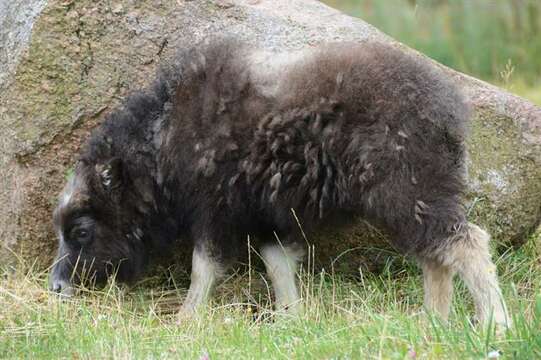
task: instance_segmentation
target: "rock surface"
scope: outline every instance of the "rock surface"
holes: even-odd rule
[[[49,263],[56,247],[50,216],[66,174],[72,165],[79,146],[94,126],[130,91],[144,86],[155,72],[158,63],[171,57],[177,48],[199,41],[209,34],[230,33],[267,48],[278,50],[309,46],[325,41],[375,39],[393,44],[405,51],[412,51],[360,20],[349,17],[316,1],[300,0],[132,1],[70,0],[14,0],[0,3],[0,59],[0,201],[4,205],[0,211],[0,265],[14,260],[14,253],[43,266]],[[425,61],[439,67],[458,83],[475,109],[471,125],[469,210],[471,219],[489,229],[499,244],[521,244],[538,225],[541,217],[541,108],[495,87],[444,67],[425,57]],[[350,269],[360,262],[373,269],[387,252],[373,251],[378,248],[388,249],[383,236],[358,219],[349,219],[348,231],[338,231],[336,226],[331,226],[314,239],[316,259],[327,266],[341,254],[332,265],[338,269]]]
[[[22,54],[25,49],[30,37],[34,21],[36,17],[42,10],[46,3],[46,0],[22,0],[18,1],[0,1],[0,90],[4,87],[15,69]]]

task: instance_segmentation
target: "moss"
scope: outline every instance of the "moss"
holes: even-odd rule
[[[524,242],[534,230],[541,215],[541,169],[529,154],[530,150],[522,143],[520,129],[511,118],[495,115],[491,110],[481,109],[476,113],[471,126],[471,136],[468,142],[470,161],[469,167],[470,189],[468,196],[470,218],[488,229],[499,244],[511,243],[515,245]]]
[[[46,8],[34,26],[32,40],[29,47],[28,55],[18,68],[14,93],[20,94],[18,111],[22,114],[20,121],[15,124],[16,136],[27,144],[26,151],[32,151],[37,146],[51,139],[56,133],[64,128],[73,121],[76,103],[75,99],[84,85],[81,81],[81,65],[88,54],[88,50],[81,46],[81,40],[79,36],[82,23],[75,8],[84,6],[85,1],[65,5],[53,2]]]
[[[32,36],[27,55],[19,65],[9,100],[12,109],[18,113],[12,126],[19,143],[18,151],[23,154],[35,152],[42,145],[46,144],[59,134],[70,130],[85,114],[92,114],[110,103],[112,96],[125,91],[131,83],[138,83],[127,78],[131,72],[124,70],[123,66],[134,68],[141,64],[140,56],[152,57],[155,44],[143,34],[140,39],[134,39],[135,35],[124,13],[114,13],[108,1],[77,0],[79,1],[50,1],[34,25]],[[148,9],[142,5],[145,13],[157,16],[164,14],[172,8],[171,4],[165,2],[163,6]],[[123,1],[123,9],[134,8],[127,1]],[[134,46],[133,40],[138,40],[141,46]],[[106,59],[102,62],[95,64],[95,59]]]

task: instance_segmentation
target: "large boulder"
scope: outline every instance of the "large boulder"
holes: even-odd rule
[[[541,108],[503,90],[449,69],[398,43],[362,21],[345,15],[316,1],[306,0],[160,1],[44,0],[15,0],[0,3],[0,147],[0,201],[3,205],[0,211],[0,265],[20,256],[47,266],[57,246],[50,219],[56,199],[81,143],[106,114],[112,110],[129,91],[142,87],[151,79],[159,62],[169,59],[178,48],[197,42],[211,34],[231,33],[248,41],[275,50],[298,48],[326,41],[371,39],[389,43],[405,52],[412,52],[456,81],[474,107],[469,144],[469,214],[472,220],[487,228],[499,244],[521,244],[540,222],[541,213]],[[377,254],[386,254],[372,249],[389,249],[385,236],[359,219],[340,219],[347,227],[329,226],[314,240],[316,258],[320,264],[332,263],[333,268],[350,268],[360,262],[371,265],[379,263]]]

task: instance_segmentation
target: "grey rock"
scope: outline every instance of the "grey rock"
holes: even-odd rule
[[[36,0],[14,1],[0,0],[0,83],[3,87],[0,110],[0,202],[4,205],[0,211],[0,264],[14,258],[12,252],[20,253],[23,259],[38,260],[39,264],[48,265],[57,243],[49,219],[66,174],[72,165],[79,146],[90,130],[130,91],[144,86],[152,77],[159,62],[169,60],[178,48],[197,42],[212,34],[233,34],[259,46],[274,50],[295,49],[323,42],[345,40],[362,41],[371,39],[389,43],[422,58],[447,74],[461,87],[475,110],[471,125],[470,154],[470,192],[467,199],[471,219],[489,229],[498,244],[521,244],[540,222],[541,213],[541,108],[508,92],[447,68],[393,40],[362,20],[349,17],[319,2],[311,0],[137,1],[128,0],[112,3],[102,0]],[[315,252],[320,264],[345,269],[353,267],[360,261],[370,267],[379,262],[382,253],[369,250],[386,246],[385,235],[358,219],[336,219],[347,224],[347,231],[338,231],[336,226],[331,226],[320,233]]]
[[[35,19],[43,9],[47,2],[46,0],[32,1],[34,0],[0,0],[0,7],[0,90],[5,86],[11,75],[14,71],[22,54],[26,48],[29,41],[32,28]]]

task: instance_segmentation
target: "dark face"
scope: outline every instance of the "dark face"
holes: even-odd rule
[[[51,272],[50,284],[51,290],[66,295],[72,295],[74,287],[83,282],[93,284],[102,284],[113,274],[120,282],[130,282],[137,276],[142,268],[144,246],[142,241],[143,233],[140,227],[134,222],[134,218],[129,212],[124,196],[120,163],[113,160],[107,164],[94,166],[78,165],[74,176],[67,183],[61,195],[59,203],[53,215],[54,225],[59,241],[58,254]]]

